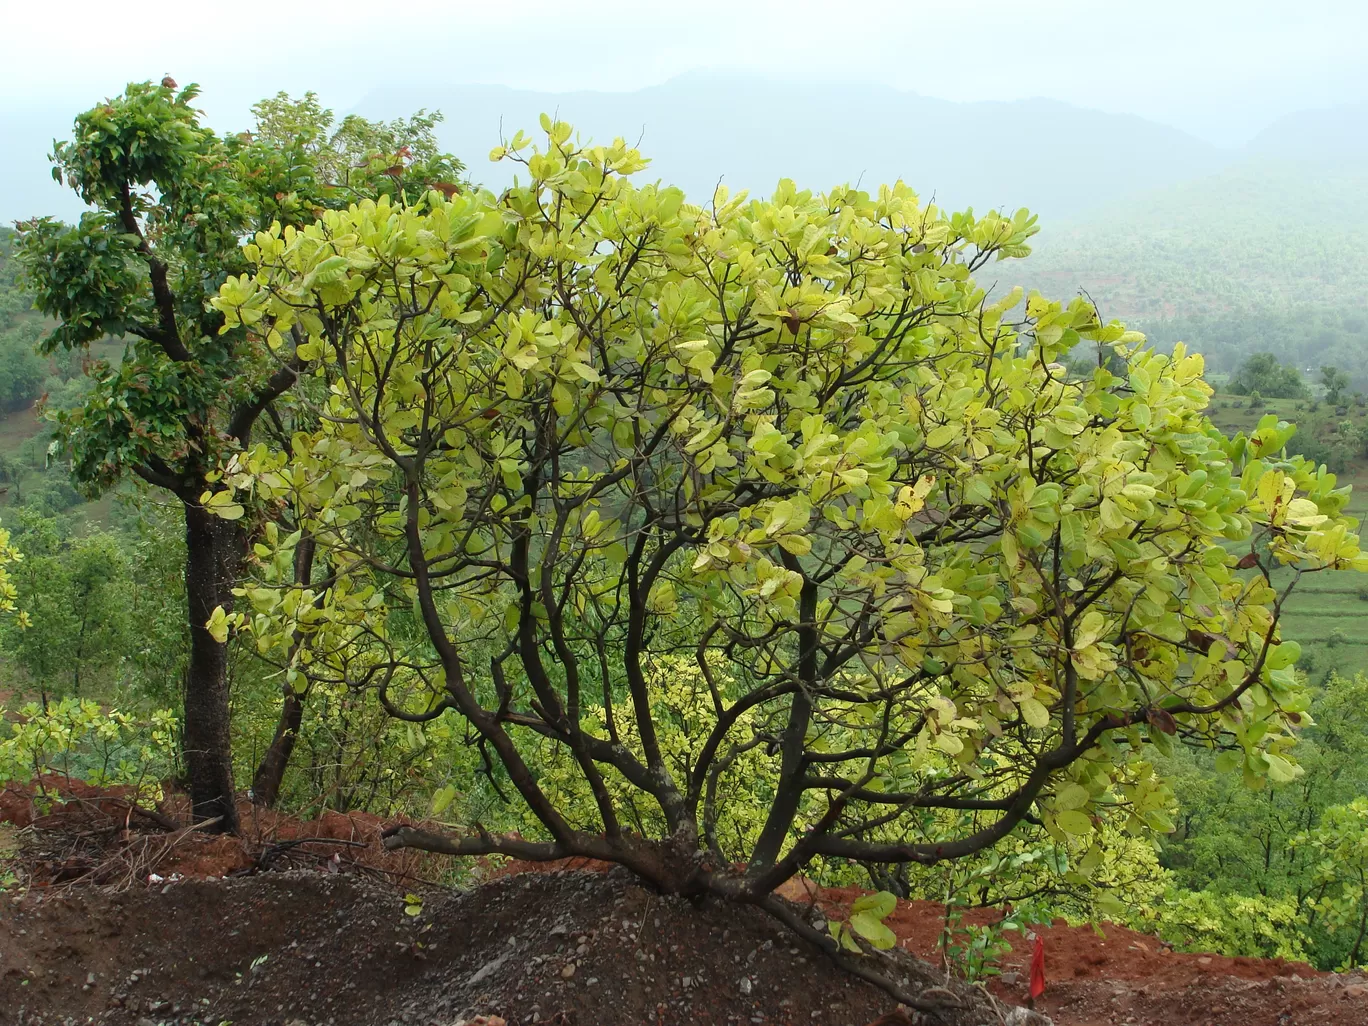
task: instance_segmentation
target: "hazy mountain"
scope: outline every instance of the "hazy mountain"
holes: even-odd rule
[[[1362,295],[1368,276],[1368,170],[1321,161],[1309,169],[1303,150],[1288,157],[1252,156],[1217,173],[1131,196],[1071,222],[1046,223],[1034,242],[1034,253],[1009,278],[1063,299],[1084,290],[1107,317],[1119,317],[1145,330],[1158,345],[1184,340],[1207,355],[1209,368],[1232,373],[1250,353],[1264,351],[1305,369],[1331,363],[1350,371],[1357,387],[1368,386],[1368,314]]]
[[[1116,315],[1130,317],[1229,305],[1248,309],[1303,304],[1360,304],[1368,259],[1368,173],[1358,168],[1323,168],[1313,179],[1299,161],[1254,156],[1209,175],[1143,192],[1110,204],[1076,220],[1044,224],[1027,265],[1052,292],[1067,294],[1085,288]]]
[[[956,103],[877,86],[828,84],[799,85],[697,74],[631,93],[547,93],[477,85],[391,88],[368,96],[355,109],[368,117],[393,117],[424,106],[445,112],[442,142],[469,162],[474,178],[498,186],[511,179],[512,168],[486,163],[488,150],[518,129],[537,131],[539,113],[552,112],[575,125],[583,136],[606,142],[619,135],[639,144],[654,163],[644,175],[682,186],[691,197],[707,197],[720,179],[731,189],[766,194],[782,176],[818,190],[857,179],[872,187],[901,177],[926,197],[954,207],[1027,207],[1054,218],[1078,214],[1140,189],[1173,183],[1212,170],[1230,158],[1227,152],[1175,129],[1132,116],[1109,114],[1051,101]]]
[[[1221,148],[1171,127],[1130,115],[1111,114],[1050,100],[956,103],[875,85],[835,84],[796,85],[713,73],[695,73],[635,92],[539,92],[480,85],[399,85],[368,95],[354,110],[369,117],[395,117],[423,107],[446,113],[441,141],[467,161],[474,177],[493,186],[507,184],[515,167],[487,163],[488,150],[519,128],[534,132],[543,110],[575,124],[583,136],[606,141],[619,134],[639,144],[654,164],[641,178],[658,177],[684,188],[692,198],[708,197],[717,181],[764,195],[782,175],[817,190],[856,179],[871,187],[901,177],[926,197],[953,207],[1031,207],[1049,226],[1109,209],[1128,198],[1203,179],[1240,160],[1271,155],[1312,163],[1343,162],[1368,148],[1368,105],[1302,112],[1276,120],[1241,150]],[[81,209],[74,195],[52,183],[45,158],[54,137],[66,137],[79,104],[58,108],[50,98],[43,108],[0,110],[0,138],[6,158],[0,165],[0,221],[44,213],[73,218]],[[215,125],[221,130],[238,130],[243,124]]]
[[[1258,134],[1247,146],[1249,153],[1322,164],[1360,161],[1368,157],[1368,103],[1297,112],[1278,119]]]

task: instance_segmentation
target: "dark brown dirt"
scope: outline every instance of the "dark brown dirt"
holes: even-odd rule
[[[864,1025],[890,1009],[888,998],[843,973],[760,911],[662,898],[636,885],[624,871],[578,859],[550,867],[516,864],[484,868],[489,882],[459,897],[429,887],[420,916],[405,915],[403,893],[440,868],[416,853],[385,853],[379,845],[380,819],[331,813],[309,822],[243,808],[243,839],[168,832],[130,812],[122,795],[73,786],[59,806],[35,806],[29,792],[0,792],[0,863],[9,848],[27,886],[24,896],[0,893],[0,1026],[452,1026],[485,1014],[510,1026],[551,1023],[563,1026]],[[1106,924],[1102,934],[1058,922],[1044,929],[1048,986],[1039,1008],[1065,1026],[1368,1026],[1368,981],[1282,961],[1172,953],[1156,939]],[[934,962],[942,909],[933,903],[902,903],[888,921],[906,951]],[[858,891],[817,889],[795,880],[783,890],[788,899],[838,917]],[[1022,941],[991,990],[1008,1006],[1026,1001],[1028,948]],[[903,963],[917,989],[945,982],[938,970]],[[950,1015],[962,1026],[996,1026],[996,1014]],[[352,843],[288,845],[304,837]],[[175,802],[158,811],[177,817]]]
[[[37,886],[74,881],[117,886],[146,882],[148,875],[212,878],[239,875],[259,870],[314,866],[335,854],[339,867],[363,868],[402,883],[421,881],[429,871],[440,871],[442,860],[421,852],[387,853],[379,845],[381,831],[389,822],[371,814],[327,812],[315,819],[303,820],[241,801],[237,804],[242,836],[227,836],[195,831],[171,832],[136,809],[127,788],[99,788],[55,775],[44,779],[42,788],[8,785],[0,789],[0,832],[8,826],[15,836],[26,881]],[[151,811],[168,824],[188,822],[188,802],[184,795],[174,795]]]
[[[570,1026],[641,1026],[645,1024],[866,1024],[891,1008],[887,998],[832,966],[760,911],[662,897],[637,886],[627,874],[560,871],[503,877],[463,895],[428,899],[420,915],[409,916],[397,891],[360,877],[293,871],[232,880],[192,880],[117,894],[91,887],[36,892],[0,911],[0,1010],[0,1022],[39,1026],[80,1022],[116,1026],[157,1024],[383,1026],[449,1026],[479,1014],[501,1016],[511,1026],[553,1022]],[[973,1026],[991,1016],[954,1014],[948,1021]]]

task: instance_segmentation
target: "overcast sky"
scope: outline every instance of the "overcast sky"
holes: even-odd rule
[[[381,82],[474,82],[553,90],[639,88],[697,68],[745,69],[764,75],[832,80],[868,79],[956,101],[1048,97],[1167,122],[1218,142],[1239,142],[1287,110],[1368,98],[1368,4],[1361,0],[760,0],[634,0],[377,3],[371,0],[260,0],[153,2],[131,0],[114,11],[105,0],[2,0],[0,14],[6,45],[0,68],[0,105],[88,104],[130,80],[171,73],[180,81],[199,80],[210,115],[240,123],[251,100],[278,89],[317,89],[331,105],[343,110]]]
[[[54,136],[67,137],[73,114],[121,90],[127,81],[171,74],[181,83],[198,81],[210,125],[234,132],[248,125],[250,103],[274,92],[316,90],[327,105],[343,113],[377,87],[480,83],[549,91],[638,89],[695,71],[720,71],[818,83],[874,82],[954,101],[1047,98],[1163,122],[1220,145],[1238,146],[1281,115],[1307,108],[1368,101],[1368,0],[679,0],[670,4],[650,0],[429,0],[415,4],[358,0],[235,0],[231,2],[130,0],[114,9],[104,0],[0,0],[4,55],[0,63],[0,213],[6,220],[42,209],[72,215],[76,201],[50,182],[44,157]],[[775,112],[778,117],[801,118],[801,112]]]

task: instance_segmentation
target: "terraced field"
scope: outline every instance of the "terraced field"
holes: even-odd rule
[[[1303,647],[1302,667],[1315,683],[1322,680],[1333,670],[1345,675],[1368,671],[1368,574],[1335,571],[1305,575],[1284,611],[1283,638],[1297,641]],[[1213,399],[1212,420],[1227,433],[1251,429],[1263,413],[1270,412],[1299,425],[1300,432],[1324,440],[1332,423],[1338,433],[1348,421],[1358,428],[1368,422],[1368,410],[1352,402],[1343,416],[1322,402],[1316,410],[1292,400],[1265,400],[1257,411],[1251,411],[1247,400],[1220,394]],[[1368,460],[1355,459],[1339,477],[1340,483],[1353,485],[1354,491],[1348,510],[1368,528]]]

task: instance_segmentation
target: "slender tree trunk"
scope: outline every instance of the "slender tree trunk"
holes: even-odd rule
[[[186,564],[185,579],[191,644],[184,705],[183,748],[194,820],[222,817],[215,830],[235,833],[238,827],[235,804],[231,752],[230,715],[226,644],[217,642],[205,627],[216,606],[232,609],[233,569],[241,559],[242,533],[235,523],[221,519],[195,502],[185,502],[186,534]]]
[[[266,807],[273,807],[278,799],[282,781],[296,743],[305,705],[305,693],[298,692],[290,682],[286,681],[283,686],[281,711],[273,740],[261,760],[255,773],[252,788],[253,802]],[[311,585],[313,560],[316,544],[312,537],[306,536],[299,541],[295,551],[294,570],[296,584],[302,587]],[[296,649],[301,639],[296,637],[294,643]]]
[[[1368,894],[1364,894],[1368,886],[1364,871],[1360,869],[1358,874],[1360,878],[1361,914],[1355,939],[1349,960],[1348,968],[1353,969],[1359,966],[1360,951],[1368,928]]]
[[[252,788],[252,798],[255,803],[267,807],[273,807],[278,799],[282,781],[296,742],[304,710],[303,696],[296,694],[290,684],[285,684],[280,715],[273,740],[261,759],[254,776]]]

